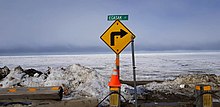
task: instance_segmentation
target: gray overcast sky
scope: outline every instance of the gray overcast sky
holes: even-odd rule
[[[0,53],[32,52],[72,52],[83,51],[87,52],[106,51],[111,51],[100,39],[101,34],[114,22],[107,21],[107,15],[112,14],[122,14],[129,15],[129,20],[123,22],[136,36],[136,50],[143,50],[147,51],[152,50],[220,50],[220,0],[0,0]]]

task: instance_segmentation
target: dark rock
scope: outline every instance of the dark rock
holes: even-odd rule
[[[4,68],[0,68],[0,80],[1,80],[7,76],[10,72],[9,68],[6,66],[2,67]]]
[[[47,79],[48,76],[51,72],[51,67],[48,67],[48,71],[47,69],[46,73],[44,73],[45,77],[44,75],[44,79]]]
[[[43,73],[40,71],[38,71],[34,69],[28,69],[23,71],[25,74],[23,77],[26,75],[31,76],[29,77],[33,77],[37,72],[38,76],[38,77],[42,75]]]
[[[65,71],[66,69],[62,67],[61,70]]]
[[[47,74],[49,75],[51,72],[51,67],[48,67]]]
[[[22,67],[20,65],[13,70],[15,71],[22,71],[23,72],[24,71]]]
[[[189,66],[189,64],[183,64],[180,66]]]
[[[16,79],[14,77],[10,77],[9,79],[10,81]]]
[[[24,87],[19,83],[21,82],[14,84],[11,86],[18,87]]]

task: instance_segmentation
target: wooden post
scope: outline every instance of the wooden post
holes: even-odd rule
[[[9,88],[0,88],[0,100],[6,100],[17,99],[21,99],[38,100],[61,100],[63,95],[63,91],[62,87],[58,86],[54,86],[50,87],[25,87]]]

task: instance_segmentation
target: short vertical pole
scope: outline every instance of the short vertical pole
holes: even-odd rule
[[[113,79],[112,83],[113,81],[117,83],[113,84],[110,84],[114,86],[110,86],[110,93],[114,92],[118,92],[113,94],[110,95],[110,107],[120,107],[121,103],[120,105],[120,94],[119,96],[120,93],[121,92],[120,89],[121,89],[120,86],[121,82],[120,84],[120,75],[119,62],[120,64],[119,56],[120,55],[116,54],[116,60],[115,61],[116,69],[114,69],[114,72],[117,72],[118,77],[117,75],[117,81],[114,81]],[[119,93],[118,95],[117,93],[118,93]]]
[[[116,94],[111,94],[110,97],[110,107],[120,107],[120,99],[118,98],[120,98],[118,94],[114,93]],[[110,87],[110,93],[115,92],[119,93],[120,89],[119,87]]]
[[[116,60],[115,61],[116,69],[118,73],[118,78],[120,81],[120,61],[119,54],[116,54]],[[121,97],[122,96],[118,95],[118,103],[119,103],[118,107],[120,107],[121,103],[120,104]],[[119,94],[121,94],[121,90],[120,86],[118,90]]]
[[[135,68],[136,70],[135,62],[134,49],[134,42],[133,35],[131,35],[131,42],[132,56],[132,60],[133,74],[134,84],[135,98],[135,107],[137,107],[138,103],[137,102],[137,93],[136,80],[136,73]]]
[[[213,107],[212,100],[212,95],[206,92],[210,92],[211,90],[211,86],[209,85],[197,85],[196,88],[196,96],[197,98],[196,107]]]
[[[119,79],[120,79],[120,65],[119,54],[116,54],[116,60],[115,61],[116,69],[118,72],[118,73],[119,77],[118,75]]]
[[[196,101],[196,107],[203,107],[202,102],[202,96],[203,92],[202,88],[204,88],[199,85],[196,85],[195,89],[196,89],[195,93]]]
[[[212,95],[209,93],[205,94],[203,94],[203,98],[202,96],[203,100],[203,107],[212,107],[213,106],[212,101]],[[211,86],[209,85],[204,85],[203,88],[203,92],[206,92],[204,93],[209,92],[211,91]]]

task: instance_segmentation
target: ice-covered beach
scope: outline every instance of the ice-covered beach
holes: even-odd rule
[[[220,75],[220,52],[189,52],[187,53],[140,53],[136,54],[137,80],[162,80],[173,79],[177,76],[181,74],[197,74],[208,73]],[[85,54],[83,55],[43,55],[21,56],[0,56],[0,67],[7,66],[12,69],[20,65],[21,67],[39,69],[37,70],[46,71],[50,67],[55,69],[62,67],[66,67],[73,64],[79,64],[83,66],[89,67],[96,70],[98,72],[103,76],[110,77],[111,73],[115,66],[114,64],[115,56],[114,54]],[[132,78],[131,55],[129,54],[121,54],[120,59],[121,79],[125,80],[129,80]]]
[[[85,54],[83,55],[42,55],[20,56],[0,56],[0,67],[6,66],[10,69],[10,73],[0,81],[1,87],[5,88],[8,87],[27,87],[62,86],[66,91],[63,100],[91,98],[95,98],[99,100],[103,99],[108,93],[108,87],[107,85],[111,75],[112,71],[115,67],[115,54]],[[210,84],[215,89],[219,88],[220,74],[220,52],[192,52],[190,53],[140,53],[136,54],[137,80],[140,81],[151,81],[139,86],[138,87],[139,98],[144,99],[148,98],[148,101],[168,101],[189,101],[193,99],[193,92],[195,85],[199,83]],[[129,54],[121,54],[120,59],[120,67],[121,71],[120,75],[120,79],[124,81],[132,81],[131,55]],[[127,84],[123,84],[121,90],[122,93],[128,100],[132,101],[132,92],[133,88]],[[26,70],[30,70],[31,68],[41,72],[43,74],[37,73],[26,75]],[[160,83],[154,82],[157,81],[161,81]]]

